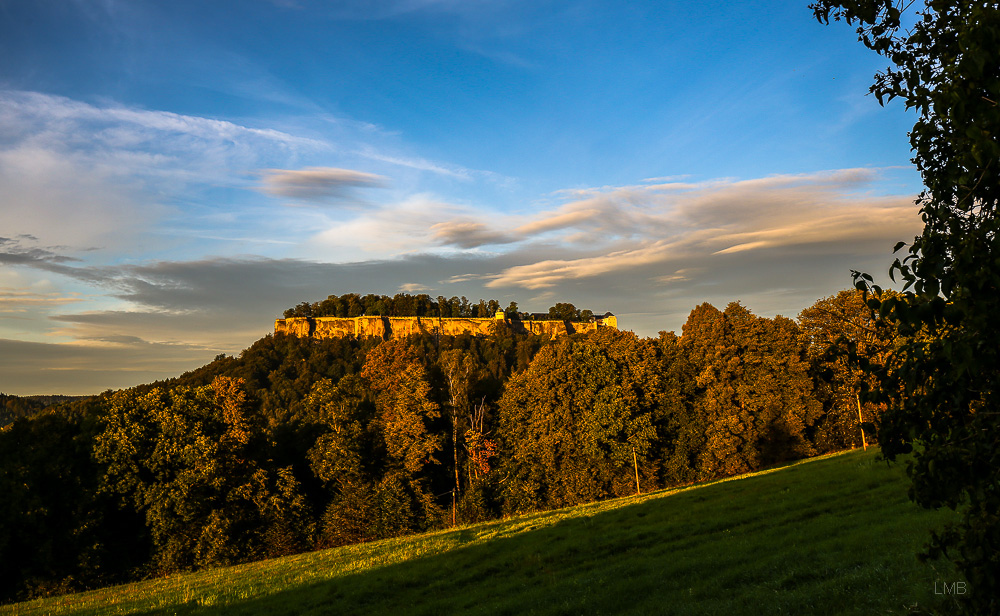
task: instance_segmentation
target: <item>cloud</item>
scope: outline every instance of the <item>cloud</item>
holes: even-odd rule
[[[73,267],[72,263],[81,263],[80,259],[58,253],[47,247],[34,246],[33,236],[23,235],[15,239],[0,237],[0,265],[11,266],[25,266],[77,279],[86,282],[97,282],[101,281],[101,276],[94,274],[93,270],[85,268]]]
[[[591,222],[595,218],[602,214],[602,208],[582,207],[586,204],[574,204],[563,207],[560,211],[549,214],[541,218],[523,224],[516,229],[516,233],[526,238],[531,236],[556,230],[579,227],[583,223]]]
[[[888,237],[910,237],[919,231],[919,221],[912,197],[874,196],[862,190],[876,180],[876,170],[852,169],[814,174],[777,176],[743,181],[715,181],[696,184],[613,188],[595,193],[575,193],[583,198],[563,205],[560,210],[519,227],[526,242],[532,233],[555,230],[592,247],[571,258],[542,260],[505,269],[487,284],[492,288],[512,286],[535,290],[554,286],[563,281],[600,276],[632,270],[650,264],[705,263],[716,257],[739,253],[793,251],[803,255],[827,252],[833,247],[867,251],[873,241],[891,243]]]
[[[107,250],[161,247],[166,241],[163,234],[192,228],[205,216],[223,208],[231,200],[218,199],[219,191],[253,187],[249,171],[292,156],[328,150],[330,145],[268,128],[255,128],[221,120],[111,105],[94,105],[62,97],[30,92],[0,90],[0,225],[6,233],[27,233],[51,244],[61,244],[79,250],[96,246]]]
[[[0,287],[0,313],[8,315],[15,313],[24,313],[50,307],[61,306],[80,302],[84,299],[78,293],[64,294],[56,292],[41,293],[30,290]]]
[[[418,195],[404,201],[358,212],[346,220],[338,220],[316,237],[316,244],[331,260],[358,261],[368,258],[390,258],[422,252],[452,256],[468,251],[521,262],[495,271],[487,288],[547,289],[569,282],[624,274],[652,264],[675,271],[713,262],[725,257],[754,253],[772,257],[791,252],[802,256],[839,251],[864,255],[919,232],[920,223],[912,197],[875,194],[881,172],[876,169],[848,169],[807,174],[780,175],[744,180],[722,179],[700,182],[667,182],[659,184],[576,189],[559,193],[564,203],[543,211],[485,214],[470,207],[441,202],[428,195]],[[662,271],[652,279],[666,285]]]
[[[495,245],[511,243],[519,240],[517,236],[490,229],[486,223],[464,220],[456,220],[437,223],[431,225],[430,229],[435,240],[444,245],[455,246],[468,249],[486,245]]]
[[[448,237],[458,231],[449,231],[450,221],[467,219],[475,214],[470,208],[446,203],[437,199],[433,195],[417,193],[409,196],[400,201],[349,213],[347,219],[334,219],[329,222],[327,228],[314,236],[311,241],[312,255],[327,261],[353,262],[371,259],[387,259],[420,252],[431,252],[442,244],[441,236]],[[437,226],[441,220],[446,222],[444,226]],[[445,247],[452,248],[450,241]]]
[[[357,260],[359,252],[376,259],[432,246],[470,245],[447,233],[437,239],[430,226],[474,211],[470,208],[450,206],[411,187],[426,180],[407,176],[388,204],[364,202],[364,214],[352,213],[341,208],[304,208],[279,215],[267,211],[274,204],[257,193],[282,198],[291,203],[342,205],[367,189],[388,186],[386,176],[358,168],[354,163],[377,161],[466,181],[498,179],[493,174],[392,154],[366,142],[369,137],[385,141],[388,136],[373,127],[336,119],[326,124],[336,143],[222,120],[106,104],[98,105],[45,94],[0,89],[0,227],[6,235],[29,233],[47,244],[67,246],[64,254],[81,257],[80,251],[96,247],[106,254],[129,254],[134,258],[187,243],[186,254],[193,253],[192,240],[202,247],[202,253],[238,254],[249,250],[277,256],[292,254],[304,255],[317,245],[338,260]],[[289,162],[329,160],[332,155],[346,163],[338,166],[289,166]],[[430,215],[413,209],[415,203],[433,205]],[[496,241],[496,234],[478,241]]]
[[[134,233],[151,225],[165,213],[156,202],[143,205],[135,183],[90,160],[58,151],[59,146],[52,147],[23,143],[5,150],[0,147],[0,200],[0,228],[15,231],[24,231],[53,243],[86,247],[96,245],[120,245],[131,240]]]
[[[407,283],[400,286],[399,289],[400,292],[410,294],[422,292],[431,290],[430,288],[422,284],[418,283]]]
[[[81,141],[96,136],[101,142],[120,145],[141,142],[154,134],[170,133],[210,140],[243,141],[250,137],[290,145],[326,146],[321,141],[295,136],[281,131],[243,126],[227,121],[162,111],[137,109],[118,105],[97,106],[59,96],[27,91],[6,90],[0,92],[0,118],[7,120],[18,119],[21,125],[4,127],[8,134],[23,135],[36,134],[41,127],[60,129],[57,123],[61,123],[63,129],[83,124],[108,130],[78,135],[74,140]],[[125,131],[115,127],[127,126],[139,130]]]
[[[477,172],[457,166],[448,166],[417,157],[408,157],[397,155],[390,155],[376,150],[370,147],[363,147],[356,153],[365,158],[422,171],[426,171],[436,174],[466,181],[471,180],[474,174],[488,172]]]
[[[97,345],[81,343],[59,344],[0,339],[0,392],[22,395],[42,394],[91,395],[110,388],[122,388],[174,377],[193,367],[207,363],[214,357],[212,351],[184,345],[154,344],[139,340],[123,340],[116,344]]]
[[[270,169],[262,172],[264,185],[259,190],[273,196],[286,197],[306,201],[319,201],[333,199],[345,199],[351,197],[350,189],[358,187],[381,187],[386,185],[386,178],[373,174],[354,170],[325,167],[311,167],[299,170]]]

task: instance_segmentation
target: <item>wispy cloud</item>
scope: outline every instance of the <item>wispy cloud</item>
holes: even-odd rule
[[[466,181],[470,180],[477,172],[457,166],[438,163],[418,157],[412,157],[385,153],[370,147],[365,147],[358,150],[357,154],[365,158],[421,171],[425,171],[444,176]]]
[[[40,309],[77,303],[84,301],[80,294],[66,294],[55,292],[41,293],[29,290],[10,288],[0,288],[0,313],[23,313]]]
[[[920,228],[912,196],[887,197],[870,195],[865,189],[876,179],[877,170],[855,169],[816,174],[776,176],[742,181],[718,181],[679,186],[675,184],[609,189],[566,204],[559,210],[520,227],[525,242],[531,239],[531,233],[556,229],[577,239],[577,244],[591,246],[575,258],[547,259],[506,269],[489,282],[490,287],[517,286],[530,289],[548,288],[566,280],[595,277],[654,264],[706,261],[716,256],[753,252],[791,250],[805,254],[824,251],[826,245],[852,249],[880,240],[890,244],[890,237],[911,237]]]
[[[221,120],[111,105],[97,105],[41,93],[0,90],[0,230],[34,234],[50,244],[115,249],[156,246],[150,238],[171,217],[184,224],[213,208],[215,199],[199,201],[202,194],[253,187],[249,171],[292,156],[329,149],[328,144],[267,128],[255,128]],[[194,217],[189,210],[198,209]]]
[[[425,285],[418,283],[405,283],[399,287],[399,291],[403,293],[418,293],[430,290],[430,288]]]
[[[106,126],[125,125],[160,133],[171,133],[206,139],[239,140],[249,136],[279,143],[317,147],[326,147],[324,143],[313,139],[296,136],[273,129],[243,126],[227,121],[162,111],[138,109],[114,104],[99,106],[59,96],[27,91],[0,91],[0,120],[20,120],[19,125],[6,125],[20,133],[36,133],[42,122],[50,126],[56,122],[87,123]],[[90,139],[95,136],[108,143],[134,143],[150,135],[146,133],[123,133],[116,129],[105,132],[94,131],[79,135],[78,139]]]

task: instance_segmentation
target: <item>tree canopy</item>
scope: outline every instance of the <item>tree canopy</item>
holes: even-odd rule
[[[364,315],[437,317],[448,318],[492,318],[501,308],[500,302],[494,299],[472,302],[464,296],[447,298],[440,296],[433,298],[425,294],[412,295],[405,293],[399,293],[391,297],[386,295],[349,293],[341,296],[331,295],[321,301],[300,303],[294,307],[284,310],[284,318],[301,317],[330,317],[351,318]],[[547,318],[568,321],[590,321],[594,316],[593,311],[577,309],[573,303],[558,302],[548,309]],[[512,300],[504,311],[509,318],[537,318],[538,315],[518,312],[518,304]]]

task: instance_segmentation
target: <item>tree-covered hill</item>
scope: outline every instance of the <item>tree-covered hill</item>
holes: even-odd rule
[[[611,329],[553,339],[515,333],[500,323],[492,336],[413,336],[402,339],[313,339],[267,335],[236,356],[220,356],[208,365],[172,379],[67,404],[32,419],[18,419],[0,434],[0,595],[8,600],[223,564],[237,563],[592,501],[728,475],[858,444],[857,409],[843,404],[856,384],[827,350],[841,344],[859,306],[853,292],[823,299],[821,315],[844,313],[845,319],[821,319],[806,310],[800,320],[758,317],[736,302],[721,310],[705,303],[693,310],[680,336],[665,332],[653,339]],[[873,421],[878,409],[864,409]]]

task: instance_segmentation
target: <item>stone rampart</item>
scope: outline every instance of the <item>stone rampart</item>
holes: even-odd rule
[[[494,322],[504,322],[516,331],[546,336],[553,338],[564,335],[593,331],[605,327],[617,328],[617,318],[611,315],[588,322],[572,322],[557,320],[530,320],[508,319],[501,311],[493,318],[462,318],[362,316],[349,318],[333,317],[294,317],[275,320],[275,333],[283,333],[300,337],[310,337],[321,339],[344,337],[367,337],[372,336],[384,339],[419,334],[461,335],[466,333],[476,336],[490,335]]]

